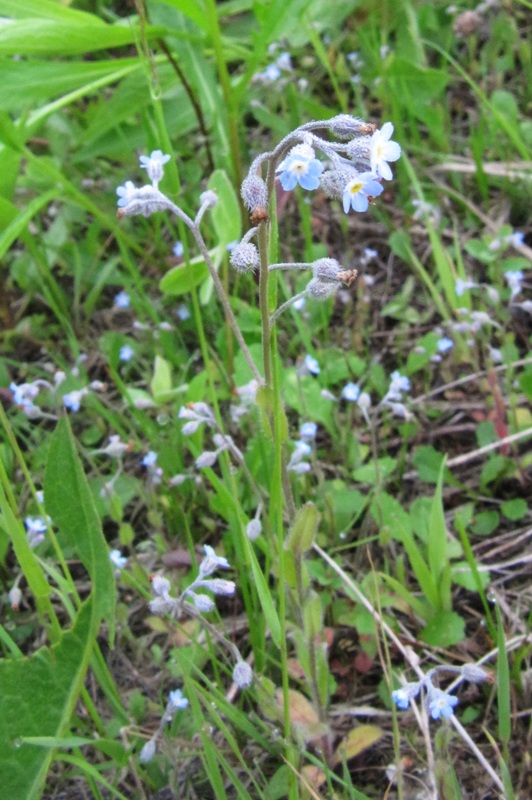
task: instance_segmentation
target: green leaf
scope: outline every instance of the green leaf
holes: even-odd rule
[[[225,170],[218,169],[212,175],[208,184],[209,190],[215,191],[218,196],[218,202],[211,212],[214,226],[218,240],[224,247],[228,244],[240,239],[241,235],[242,223],[240,208],[238,200],[233,187]]]
[[[27,55],[76,55],[135,43],[139,34],[138,28],[132,25],[107,25],[93,15],[87,15],[90,21],[81,23],[64,20],[59,21],[39,18],[18,20],[0,27],[0,54],[11,56],[20,54]],[[148,39],[165,35],[165,29],[146,26],[143,31]]]
[[[479,536],[487,536],[494,532],[498,527],[500,523],[499,513],[496,510],[482,511],[475,515],[471,528],[473,533]]]
[[[169,295],[178,296],[189,293],[195,287],[196,287],[209,277],[209,271],[204,259],[200,257],[196,257],[191,261],[189,265],[184,264],[176,266],[163,276],[160,282],[159,287],[162,292]]]
[[[465,623],[464,619],[454,612],[448,611],[441,611],[434,616],[421,633],[421,637],[423,641],[432,646],[447,647],[460,643],[464,639],[465,631]]]
[[[161,397],[166,397],[172,390],[172,383],[171,366],[168,361],[159,356],[155,356],[154,371],[153,376],[150,382],[150,389],[156,403],[161,403]]]
[[[397,463],[397,459],[390,457],[381,457],[377,462],[361,466],[353,471],[353,476],[355,480],[364,483],[375,483],[380,480],[388,478],[395,470]]]
[[[92,597],[82,607],[71,631],[65,633],[58,644],[50,649],[41,647],[31,658],[0,661],[0,684],[2,688],[0,699],[0,772],[2,776],[2,797],[11,800],[36,800],[40,798],[45,779],[53,754],[51,749],[30,746],[22,742],[23,737],[43,736],[62,737],[66,732],[81,689],[97,632],[99,622]]]
[[[319,513],[314,503],[308,502],[301,508],[297,512],[285,543],[285,548],[297,557],[300,557],[311,548],[316,535],[320,517]]]
[[[442,490],[445,462],[442,462],[438,481],[431,509],[427,547],[429,568],[439,587],[441,607],[446,610],[450,610],[451,604],[451,595],[443,596],[443,583],[441,579],[443,571],[449,567],[449,560],[447,542],[447,532],[444,514],[442,496]]]
[[[515,498],[501,504],[501,512],[506,518],[513,521],[521,519],[526,515],[528,508],[526,501],[521,498]]]
[[[60,420],[51,438],[44,478],[44,491],[47,509],[54,523],[59,529],[58,539],[61,545],[70,549],[80,559],[88,573],[91,580],[95,614],[106,620],[110,630],[110,637],[112,641],[114,631],[116,588],[112,564],[109,555],[109,548],[102,532],[101,525],[76,448],[68,420],[66,416]]]

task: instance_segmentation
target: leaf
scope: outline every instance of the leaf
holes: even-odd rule
[[[338,765],[355,757],[381,739],[383,735],[382,729],[377,726],[371,725],[362,725],[351,730],[338,746],[333,757],[333,764]]]
[[[212,211],[212,218],[217,237],[224,247],[228,244],[240,239],[241,235],[242,223],[240,207],[233,187],[225,170],[218,169],[212,175],[208,184],[209,190],[215,191],[218,197],[218,202]]]
[[[172,390],[172,385],[171,366],[168,361],[159,356],[155,356],[154,371],[153,376],[150,382],[150,389],[156,403],[160,403],[162,397],[166,397]]]
[[[71,631],[64,633],[59,644],[51,648],[41,648],[30,658],[0,661],[0,683],[2,687],[0,703],[0,773],[2,777],[2,797],[11,800],[38,800],[53,756],[53,750],[28,745],[22,742],[23,737],[43,736],[60,737],[66,732],[82,686],[98,627],[98,619],[92,596],[82,607]]]
[[[44,479],[44,491],[47,509],[54,523],[59,529],[58,539],[61,544],[71,549],[80,559],[88,573],[91,580],[95,614],[106,620],[110,630],[110,640],[113,638],[115,614],[116,590],[113,568],[110,559],[108,546],[102,532],[100,520],[93,501],[88,483],[83,472],[67,417],[63,416],[51,437]]]
[[[160,281],[159,287],[162,292],[169,295],[178,296],[189,293],[192,289],[204,281],[209,277],[209,270],[204,260],[200,257],[196,257],[188,264],[179,265],[170,270]]]
[[[306,725],[314,725],[320,722],[319,715],[310,702],[304,695],[296,690],[289,690],[289,713],[291,722]],[[282,693],[279,691],[277,700],[282,704]]]
[[[90,21],[82,23],[63,20],[59,21],[39,18],[18,20],[0,27],[0,54],[10,56],[19,55],[76,55],[135,43],[139,34],[138,30],[135,26],[107,25],[93,15],[87,15]],[[148,39],[165,35],[165,29],[146,26],[143,32]]]
[[[455,612],[447,611],[443,611],[437,613],[424,629],[421,633],[421,639],[428,644],[437,647],[449,647],[463,641],[465,634],[465,620]]]
[[[449,558],[447,544],[447,531],[443,507],[442,490],[445,462],[442,462],[435,494],[432,502],[428,532],[427,550],[428,554],[428,564],[432,575],[437,582],[439,587],[441,607],[447,610],[451,608],[451,597],[443,597],[441,577],[443,570],[449,566]]]

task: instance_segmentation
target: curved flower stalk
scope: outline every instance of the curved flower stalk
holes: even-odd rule
[[[263,379],[257,368],[241,332],[220,279],[212,261],[199,227],[204,214],[217,204],[217,194],[212,191],[203,192],[200,196],[200,208],[194,220],[160,191],[158,185],[163,176],[163,166],[170,157],[158,150],[152,152],[150,157],[141,156],[141,166],[145,168],[153,184],[137,188],[130,180],[117,188],[116,192],[119,198],[117,202],[119,218],[138,215],[148,217],[159,211],[167,211],[175,215],[189,228],[204,259],[230,325],[255,379],[262,383]]]

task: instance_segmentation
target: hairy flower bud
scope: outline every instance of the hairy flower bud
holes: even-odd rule
[[[231,265],[239,272],[244,272],[256,269],[259,265],[259,254],[255,245],[251,243],[240,243],[234,247],[231,253],[230,260]]]
[[[244,660],[239,660],[235,666],[233,672],[233,680],[239,688],[245,689],[251,685],[253,678],[253,673],[251,668]]]
[[[207,205],[207,208],[210,209],[214,208],[218,202],[218,196],[216,192],[212,190],[208,190],[201,193],[200,196],[200,203],[203,205]]]
[[[309,283],[306,290],[309,295],[315,299],[322,301],[333,295],[336,292],[337,284],[330,282],[324,282],[315,278],[313,278]]]
[[[267,203],[267,189],[265,181],[258,175],[251,171],[244,180],[241,186],[241,196],[247,209],[249,210],[251,214],[255,214],[260,209],[265,210]]]
[[[365,123],[362,119],[346,114],[340,114],[331,119],[327,122],[330,131],[339,139],[344,140],[348,140],[356,136],[372,134],[376,126],[370,123]]]
[[[118,187],[117,192],[121,198],[118,200],[119,208],[117,214],[119,218],[126,216],[140,215],[147,217],[156,212],[159,211],[172,209],[172,205],[168,198],[157,189],[147,184],[139,189],[132,189],[126,185],[126,191],[120,192],[121,187]]]
[[[320,187],[330,199],[342,200],[345,187],[357,174],[355,170],[347,166],[341,166],[328,170],[322,174],[320,182]]]

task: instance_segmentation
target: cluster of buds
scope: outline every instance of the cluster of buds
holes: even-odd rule
[[[393,126],[391,122],[385,123],[381,129],[349,115],[341,114],[326,122],[311,122],[301,126],[284,138],[274,151],[261,155],[253,162],[241,188],[242,198],[251,215],[253,225],[263,220],[269,203],[268,180],[264,181],[261,175],[262,164],[268,163],[271,174],[277,175],[284,190],[291,191],[298,185],[309,192],[321,187],[329,197],[341,200],[346,214],[351,210],[362,212],[367,210],[369,203],[383,192],[382,180],[392,180],[393,174],[388,162],[397,161],[401,154],[400,145],[391,140]],[[326,128],[338,141],[330,141],[319,136],[315,131]],[[317,150],[325,156],[326,164],[316,157]]]
[[[233,679],[239,688],[247,688],[251,685],[253,676],[252,671],[248,664],[244,661],[235,645],[222,637],[214,626],[200,616],[211,611],[215,608],[214,600],[204,592],[209,590],[213,595],[230,596],[235,593],[236,586],[233,581],[224,579],[210,577],[218,569],[227,569],[231,566],[225,557],[218,556],[212,547],[204,545],[204,557],[200,563],[197,577],[184,590],[177,598],[170,594],[171,588],[170,581],[162,576],[155,576],[152,581],[152,588],[154,597],[149,603],[150,611],[156,615],[169,614],[177,619],[182,612],[201,619],[203,625],[207,627],[211,634],[231,650],[236,662],[233,672]]]

